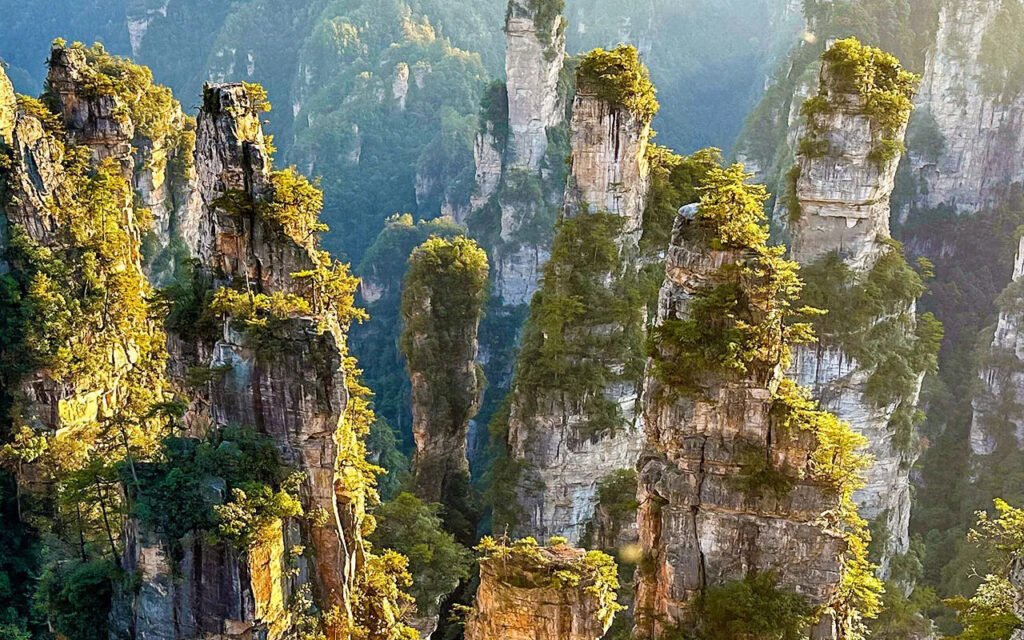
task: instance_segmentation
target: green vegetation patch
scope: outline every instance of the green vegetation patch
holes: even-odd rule
[[[982,41],[979,59],[982,65],[982,86],[985,91],[1005,101],[1011,100],[1024,90],[1024,43],[1019,36],[1024,30],[1024,4],[1019,0],[993,0],[999,3],[999,10],[989,24]]]
[[[604,392],[613,383],[638,383],[643,371],[643,317],[644,297],[638,275],[628,268],[617,242],[623,223],[622,217],[607,213],[591,213],[558,222],[551,258],[545,266],[541,288],[532,300],[530,319],[524,332],[523,344],[517,367],[515,387],[518,395],[529,403],[544,395],[562,392],[569,402],[579,402],[587,420],[581,428],[581,438],[613,431],[622,425],[622,416],[617,404],[605,397]]]
[[[818,95],[804,102],[800,110],[807,122],[808,133],[799,143],[799,154],[809,157],[820,157],[829,154],[829,143],[823,136],[818,120],[821,116],[829,114],[844,105],[844,95],[853,94],[860,96],[864,113],[880,128],[881,134],[870,154],[870,159],[879,165],[885,165],[905,151],[904,143],[897,138],[901,129],[908,121],[913,108],[913,99],[920,81],[919,76],[905,70],[896,57],[879,49],[865,45],[853,37],[835,42],[821,57],[833,85],[820,87]]]
[[[707,589],[701,596],[697,604],[702,617],[701,636],[707,640],[732,640],[739,638],[754,640],[800,640],[806,637],[810,628],[816,621],[814,609],[802,595],[778,588],[775,574],[767,572],[750,574],[741,580],[732,581]]]
[[[911,398],[916,392],[919,377],[923,373],[935,371],[943,332],[941,323],[929,312],[915,318],[914,303],[925,291],[924,279],[932,274],[930,264],[924,261],[919,264],[919,270],[912,269],[903,256],[902,246],[890,240],[887,249],[867,274],[857,274],[834,252],[803,268],[802,274],[806,283],[801,303],[820,309],[828,309],[830,313],[815,319],[815,328],[824,343],[836,345],[868,371],[872,372],[867,384],[866,396],[869,401],[880,407]]]
[[[598,615],[603,625],[610,624],[616,613],[627,608],[617,602],[617,592],[619,585],[617,565],[611,557],[600,551],[585,551],[569,546],[564,538],[552,537],[547,547],[540,546],[535,539],[529,537],[514,541],[498,540],[486,535],[476,548],[481,557],[480,563],[492,566],[499,580],[519,588],[560,589],[577,589],[595,598],[599,604]]]
[[[644,122],[649,122],[659,110],[655,88],[650,79],[648,69],[641,61],[637,50],[634,46],[622,45],[610,51],[598,48],[584,55],[577,68],[576,76],[578,92],[585,94],[595,94],[600,98],[630,111]]]
[[[738,260],[724,265],[713,275],[713,284],[696,293],[690,302],[687,317],[669,319],[653,330],[650,348],[654,375],[677,393],[698,394],[709,376],[766,376],[781,363],[785,367],[789,360],[791,345],[810,340],[810,326],[805,322],[793,322],[799,312],[794,306],[801,288],[796,264],[783,258],[783,248],[767,246],[768,235],[764,214],[764,204],[768,196],[763,186],[748,184],[749,177],[740,164],[725,168],[714,168],[707,175],[696,220],[684,231],[695,241],[706,242],[712,249],[736,251]]]
[[[160,459],[152,462],[136,462],[133,466],[123,465],[121,470],[122,480],[134,496],[133,515],[165,536],[175,550],[180,551],[179,542],[188,533],[203,533],[215,541],[227,541],[243,551],[258,541],[269,525],[281,518],[302,516],[302,509],[297,497],[302,476],[284,465],[272,440],[248,428],[228,427],[213,432],[204,440],[171,437],[162,442]]]
[[[441,505],[425,503],[411,493],[401,493],[393,500],[384,503],[374,512],[378,527],[369,540],[377,547],[384,549],[393,549],[409,559],[408,569],[414,580],[408,592],[415,598],[418,616],[436,615],[441,599],[455,589],[461,581],[469,578],[473,562],[470,551],[456,542],[453,536],[445,531],[440,515]]]

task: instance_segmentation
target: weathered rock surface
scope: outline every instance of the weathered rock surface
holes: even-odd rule
[[[11,149],[11,165],[3,171],[6,190],[0,234],[0,248],[5,249],[9,227],[15,227],[36,245],[58,251],[70,242],[64,210],[72,210],[78,192],[65,164],[72,145],[84,145],[92,151],[94,164],[110,158],[119,163],[126,177],[131,176],[130,142],[134,129],[115,96],[83,90],[90,71],[83,50],[53,46],[48,81],[63,119],[64,137],[49,129],[35,117],[18,111],[7,76],[0,77],[0,106],[0,128],[8,132],[0,142]],[[25,401],[21,419],[38,431],[50,434],[91,425],[115,412],[126,400],[123,382],[143,358],[139,345],[129,340],[100,339],[99,335],[107,335],[105,327],[90,327],[91,336],[76,336],[75,340],[93,340],[96,348],[108,352],[100,370],[59,377],[46,370],[35,371],[20,382]],[[126,233],[127,242],[114,269],[129,272],[128,278],[141,277],[141,230],[130,191],[115,193],[118,227]],[[148,329],[135,327],[142,333]],[[13,104],[14,112],[7,110]]]
[[[649,372],[644,386],[643,407],[646,442],[638,467],[640,488],[639,530],[646,566],[639,571],[636,610],[638,638],[657,638],[677,625],[692,625],[694,600],[707,588],[743,578],[754,572],[774,572],[780,588],[802,594],[812,606],[828,605],[839,586],[846,542],[825,515],[837,507],[839,498],[811,479],[809,457],[816,445],[814,435],[806,431],[780,429],[773,421],[773,395],[783,376],[778,368],[732,377],[711,373],[700,376],[698,394],[679,393]],[[745,260],[744,252],[712,250],[691,230],[692,222],[681,214],[676,223],[666,265],[667,277],[660,294],[657,324],[689,318],[696,295],[724,282],[722,267]],[[771,466],[793,472],[793,488],[783,496],[768,491],[760,497],[738,489],[735,484],[751,446],[764,449]],[[827,613],[813,633],[812,638],[835,638],[834,622]]]
[[[565,546],[540,548],[538,562],[525,563],[515,558],[507,559],[491,558],[480,560],[480,582],[474,608],[467,621],[465,631],[465,640],[599,640],[610,626],[611,619],[602,617],[602,610],[606,605],[591,589],[593,582],[585,580],[576,585],[559,584],[554,576],[557,571],[578,572],[576,566],[584,557],[585,551]]]
[[[912,175],[917,181],[917,194],[912,204],[925,209],[948,205],[963,213],[971,213],[999,202],[1011,185],[1024,181],[1024,166],[1018,161],[1024,152],[1024,93],[1012,87],[1001,87],[989,77],[994,71],[986,68],[985,45],[999,47],[999,43],[985,43],[1000,15],[1003,3],[986,0],[965,0],[942,4],[936,42],[928,57],[914,123],[939,145],[929,144],[927,148],[911,148],[910,165]]]
[[[560,15],[551,16],[539,0],[509,0],[506,24],[506,86],[491,99],[504,101],[507,106],[507,123],[484,122],[475,142],[476,186],[468,208],[479,218],[486,218],[488,224],[500,219],[500,234],[493,228],[470,229],[480,237],[495,237],[494,246],[488,247],[494,263],[494,295],[510,307],[528,303],[536,290],[540,274],[549,256],[553,212],[561,206],[564,185],[559,183],[563,174],[550,164],[548,149],[552,132],[565,126],[566,96],[559,83],[565,60],[565,18]]]
[[[828,107],[805,122],[802,133],[828,142],[828,150],[820,156],[798,155],[800,177],[796,184],[796,198],[801,209],[791,227],[793,259],[809,266],[832,252],[839,255],[858,277],[863,277],[889,248],[890,199],[900,154],[880,163],[872,154],[887,134],[866,109],[861,95],[847,91],[828,62],[822,66],[818,99],[826,99]],[[901,445],[893,418],[898,410],[913,412],[917,405],[920,381],[911,395],[886,406],[877,406],[867,398],[867,387],[874,370],[862,367],[826,333],[816,345],[801,345],[795,351],[791,374],[803,386],[810,388],[823,408],[837,415],[868,439],[874,463],[865,473],[866,486],[855,495],[861,516],[869,520],[883,519],[887,540],[883,542],[880,574],[887,577],[891,558],[908,550],[911,500],[910,471],[918,455],[912,446]],[[911,323],[904,329],[913,334],[914,308],[906,311]],[[902,143],[906,125],[895,132],[895,140]]]
[[[971,449],[976,456],[987,456],[995,453],[1000,444],[1006,444],[1005,438],[1011,434],[1003,433],[999,423],[1007,420],[1013,431],[1011,443],[1024,450],[1024,418],[1017,411],[1008,411],[1006,407],[1017,407],[1024,403],[1024,367],[1020,366],[1024,358],[1024,312],[1022,305],[1024,276],[1024,238],[1022,238],[1015,261],[1012,282],[1001,298],[1001,309],[989,355],[979,373],[983,387],[973,400],[973,415],[970,436]]]
[[[426,501],[448,505],[450,510],[465,502],[469,473],[467,452],[470,423],[479,409],[485,382],[482,369],[477,363],[479,347],[478,334],[487,294],[488,276],[487,254],[473,241],[463,235],[452,239],[430,238],[411,251],[402,289],[401,322],[403,328],[400,345],[410,377],[412,402],[412,429],[416,447],[413,463],[416,483],[414,491]]]
[[[187,545],[185,556],[172,571],[197,577],[168,589],[162,587],[167,543],[140,532],[138,542],[128,549],[126,564],[137,564],[154,575],[152,584],[147,582],[134,601],[135,626],[174,619],[175,633],[164,638],[192,638],[193,628],[208,638],[281,638],[289,629],[288,602],[299,589],[311,589],[322,610],[351,611],[351,592],[362,555],[362,524],[365,495],[347,488],[338,470],[339,453],[356,436],[342,425],[348,398],[342,363],[345,351],[342,328],[329,316],[322,318],[293,317],[281,331],[282,349],[257,350],[245,335],[233,329],[231,318],[225,319],[222,336],[214,344],[192,343],[172,334],[169,343],[172,373],[198,366],[221,372],[194,394],[188,422],[199,432],[231,425],[247,425],[272,438],[284,463],[304,473],[300,495],[305,514],[319,514],[319,518],[284,522],[261,543],[242,554],[198,539]],[[315,266],[315,246],[294,241],[280,227],[258,215],[251,203],[268,194],[270,163],[256,108],[242,85],[216,85],[205,88],[195,156],[202,206],[193,248],[203,269],[219,284],[243,280],[254,293],[303,292],[289,274]],[[294,573],[289,564],[291,547],[311,547],[311,560]]]
[[[792,226],[792,257],[804,265],[838,250],[849,265],[858,270],[869,269],[885,246],[882,240],[890,237],[889,228],[890,200],[900,155],[884,162],[876,162],[872,156],[885,135],[883,127],[867,113],[861,94],[846,92],[827,65],[822,68],[819,95],[824,97],[833,108],[812,116],[813,126],[819,132],[818,139],[827,139],[828,151],[820,156],[799,155],[800,176],[795,187],[801,210]],[[902,142],[906,124],[895,135]]]
[[[561,15],[547,16],[542,7],[544,3],[537,0],[510,0],[505,28],[507,38],[506,71],[509,102],[509,168],[539,171],[548,146],[547,130],[560,124],[564,117],[564,105],[560,104],[557,86],[565,55],[565,19]],[[551,21],[544,25],[545,17]]]
[[[598,483],[615,470],[633,468],[642,446],[642,428],[637,420],[636,403],[641,380],[617,381],[603,390],[603,398],[618,407],[619,423],[610,432],[586,433],[591,418],[586,408],[588,400],[551,390],[528,390],[513,382],[508,442],[511,457],[525,465],[517,491],[520,510],[524,518],[519,532],[545,540],[552,536],[562,536],[577,544],[594,515]],[[601,213],[619,217],[623,221],[615,239],[623,272],[603,274],[601,285],[613,291],[617,283],[635,276],[639,269],[639,238],[649,184],[646,150],[650,134],[650,123],[623,107],[581,92],[575,98],[571,128],[572,151],[571,174],[566,191],[564,217],[568,219]],[[566,340],[585,342],[588,337],[608,335],[625,329],[621,326],[595,326],[584,317],[579,325],[566,328]],[[610,371],[623,371],[627,362],[609,362],[609,354],[591,356]]]
[[[17,107],[17,101],[13,86],[2,67],[0,67],[0,140],[9,145],[15,122]]]

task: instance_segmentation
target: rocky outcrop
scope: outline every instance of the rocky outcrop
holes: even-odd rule
[[[798,158],[799,171],[791,213],[792,257],[809,268],[807,278],[812,287],[830,287],[820,275],[824,264],[838,256],[849,282],[870,280],[880,260],[903,262],[889,235],[890,201],[909,111],[895,114],[895,120],[880,117],[872,95],[861,91],[846,77],[845,48],[873,56],[877,87],[910,104],[914,80],[908,75],[902,88],[897,83],[901,72],[897,61],[879,51],[856,46],[850,41],[841,41],[825,53],[818,95],[807,102]],[[816,400],[868,439],[874,463],[865,473],[866,485],[854,496],[862,516],[875,522],[883,534],[879,540],[881,575],[888,576],[890,559],[908,551],[911,499],[910,472],[918,454],[912,425],[924,371],[916,370],[917,382],[894,397],[880,399],[876,389],[885,364],[875,356],[871,362],[858,362],[857,352],[851,353],[844,336],[886,333],[889,326],[902,342],[915,341],[915,300],[897,300],[879,317],[856,320],[838,317],[819,323],[819,344],[797,347],[791,373],[799,383],[812,389]],[[890,298],[893,285],[882,280],[877,297]],[[847,315],[845,309],[830,309],[834,316]],[[887,145],[894,150],[887,155],[880,153]],[[865,326],[847,326],[852,322],[863,322]]]
[[[943,3],[940,13],[936,42],[928,57],[913,127],[916,134],[910,148],[909,167],[917,188],[912,206],[929,209],[945,205],[964,213],[970,213],[998,203],[1012,185],[1024,181],[1024,171],[1019,160],[1024,150],[1024,95],[1017,72],[999,67],[1007,45],[999,39],[1012,38],[1017,29],[1010,4],[983,0],[964,0]]]
[[[1020,365],[1024,357],[1024,251],[1024,238],[1022,238],[1015,261],[1012,281],[997,301],[1000,313],[993,340],[980,372],[982,388],[973,401],[973,415],[970,436],[971,449],[975,456],[990,456],[1004,446],[1024,450],[1024,418],[1016,408],[1024,404],[1024,366]]]
[[[13,86],[2,67],[0,67],[0,140],[7,144],[10,144],[16,117],[17,105],[17,101]]]
[[[598,483],[617,470],[632,468],[639,453],[642,438],[635,407],[640,381],[637,347],[643,340],[643,303],[635,297],[639,267],[639,237],[649,184],[646,154],[652,113],[638,112],[600,93],[598,86],[580,81],[573,109],[571,173],[565,196],[566,206],[552,247],[556,255],[546,266],[543,286],[534,299],[512,391],[507,441],[510,455],[522,468],[516,489],[521,519],[517,531],[543,539],[562,535],[577,544],[594,515]],[[605,56],[630,55],[635,67],[616,69],[621,74],[633,73],[647,80],[634,48],[623,48],[613,53],[595,52],[589,57],[599,65]],[[548,317],[556,306],[578,304],[582,307],[562,321]],[[543,373],[564,368],[561,374]]]
[[[839,60],[822,66],[818,95],[803,111],[805,115],[798,155],[799,176],[796,182],[795,198],[799,203],[798,211],[789,211],[792,222],[792,257],[801,263],[810,263],[831,252],[839,251],[850,266],[859,270],[869,269],[884,248],[884,240],[890,237],[889,228],[890,197],[892,193],[909,111],[900,118],[901,122],[895,129],[874,114],[873,98],[859,89],[858,85],[862,80],[847,77],[848,70]],[[842,41],[824,55],[842,56],[842,47],[853,46],[853,41]],[[894,86],[902,69],[886,69],[893,77],[878,80]]]
[[[192,162],[195,134],[193,120],[184,113],[167,88],[154,84],[149,70],[125,59],[113,57],[99,47],[87,48],[57,44],[51,51],[49,85],[60,107],[62,117],[72,142],[89,147],[96,163],[110,157],[121,164],[125,177],[131,180],[140,208],[147,211],[154,221],[147,231],[151,240],[145,267],[151,280],[159,284],[167,281],[174,269],[173,255],[164,255],[175,241],[194,242],[200,206],[194,184],[195,178]],[[136,77],[135,83],[117,85],[117,73]],[[102,70],[101,65],[114,69],[113,76]]]
[[[667,259],[665,282],[661,290],[654,339],[656,357],[649,366],[642,399],[646,442],[639,465],[639,529],[644,558],[639,569],[636,608],[638,638],[657,638],[673,629],[698,629],[709,623],[693,605],[702,595],[757,574],[771,573],[779,591],[799,594],[810,607],[822,607],[823,617],[811,632],[811,638],[842,638],[837,605],[848,545],[836,517],[841,493],[813,462],[825,440],[811,425],[798,425],[812,416],[792,412],[793,385],[782,377],[783,354],[771,348],[767,359],[746,361],[743,370],[728,370],[700,364],[702,355],[688,355],[690,349],[704,349],[714,337],[687,346],[682,328],[698,322],[712,332],[726,331],[739,319],[754,325],[764,322],[777,302],[770,299],[733,307],[728,321],[705,316],[712,292],[737,287],[751,294],[749,275],[764,267],[768,273],[779,267],[764,264],[764,245],[731,247],[719,240],[711,247],[712,227],[698,215],[695,220],[681,214],[677,219]],[[742,629],[742,621],[731,621],[728,629]],[[752,269],[743,277],[740,265]],[[716,206],[737,207],[719,200]]]
[[[588,552],[562,544],[540,548],[526,539],[510,546],[493,549],[480,562],[480,584],[473,609],[466,622],[465,635],[466,640],[599,640],[610,626],[618,607],[615,602],[614,562],[599,552]]]
[[[557,87],[565,57],[565,18],[551,10],[556,3],[551,0],[510,0],[506,20],[506,73],[508,93],[509,133],[508,161],[510,169],[525,169],[535,173],[540,169],[548,147],[548,130],[561,124],[564,118],[564,109]]]
[[[123,273],[123,290],[144,293],[141,268],[141,237],[145,230],[127,181],[131,174],[130,142],[135,128],[118,99],[109,93],[85,90],[97,73],[87,61],[84,49],[53,46],[48,82],[60,113],[50,114],[40,102],[21,110],[10,92],[3,98],[6,76],[0,82],[0,125],[9,132],[1,142],[11,150],[9,166],[4,167],[2,198],[5,232],[0,234],[0,241],[9,233],[21,233],[30,244],[53,251],[63,259],[87,240],[94,216],[112,216],[118,238],[109,238],[116,248],[90,248],[91,252],[103,254],[110,270]],[[19,382],[23,401],[20,419],[39,432],[48,434],[69,433],[76,428],[94,428],[98,422],[108,420],[131,400],[124,387],[133,376],[149,376],[158,356],[149,345],[139,346],[160,331],[147,320],[135,315],[116,327],[97,319],[94,326],[84,321],[81,335],[68,338],[68,350],[87,343],[93,355],[103,353],[95,367],[84,366],[56,372],[53,367],[39,367]],[[111,198],[83,211],[82,200],[93,187],[80,179],[85,168],[72,159],[78,149],[92,150],[91,167],[102,168],[106,159],[115,162],[115,171],[127,179],[119,183],[113,175],[104,196]],[[146,378],[154,393],[159,393],[160,382]],[[97,274],[105,287],[110,285],[107,274]],[[15,105],[14,120],[10,121],[7,105]],[[32,265],[18,264],[14,268],[31,269]],[[72,218],[81,226],[73,231]],[[6,253],[6,241],[0,246]]]
[[[416,493],[428,501],[455,504],[461,501],[468,480],[467,439],[470,421],[477,414],[485,381],[477,364],[479,326],[485,300],[488,275],[486,254],[465,236],[449,241],[434,237],[421,245],[410,256],[402,300],[403,333],[401,343],[411,377],[413,429],[416,450],[413,462],[416,480]]]
[[[167,570],[161,563],[170,542],[140,531],[134,544],[128,547],[126,562],[154,575],[136,597],[133,605],[135,634],[141,624],[173,618],[176,632],[166,638],[190,638],[191,629],[225,638],[282,637],[289,630],[292,610],[285,607],[298,596],[314,594],[319,609],[338,613],[328,626],[345,624],[352,614],[352,593],[363,558],[362,536],[366,489],[355,471],[339,472],[339,462],[359,453],[358,434],[345,420],[349,396],[343,362],[346,352],[343,329],[329,307],[312,316],[293,315],[278,326],[272,351],[255,343],[239,319],[226,314],[219,339],[208,343],[203,336],[171,336],[172,370],[205,369],[217,373],[193,391],[188,422],[196,434],[233,425],[248,425],[272,439],[284,464],[303,473],[300,501],[310,518],[281,520],[258,544],[241,552],[198,539],[181,543],[187,552],[170,571],[197,577],[168,589],[159,587]],[[193,249],[202,269],[216,286],[243,286],[253,295],[317,295],[290,274],[324,267],[323,257],[309,235],[296,242],[279,223],[264,216],[258,204],[272,200],[271,165],[258,114],[258,105],[244,85],[207,85],[199,120],[195,160],[202,207]],[[295,570],[291,549],[309,548],[314,552]]]

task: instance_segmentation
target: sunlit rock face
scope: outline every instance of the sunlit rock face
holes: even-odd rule
[[[645,559],[637,574],[636,616],[638,637],[655,639],[678,627],[693,628],[696,618],[694,605],[705,589],[743,578],[753,572],[774,572],[781,588],[802,594],[812,605],[828,605],[839,587],[846,544],[840,531],[823,516],[837,507],[838,498],[809,477],[809,457],[817,443],[810,432],[780,429],[773,419],[773,395],[784,374],[779,368],[730,377],[709,372],[699,377],[699,393],[682,393],[660,381],[649,369],[644,385],[643,412],[646,441],[639,463],[639,535]],[[678,216],[666,263],[666,279],[660,293],[657,325],[689,318],[695,297],[723,282],[723,267],[744,260],[744,252],[712,249],[693,229],[691,218]],[[744,467],[751,443],[758,443],[773,466],[793,470],[798,479],[784,496],[768,492],[759,497],[738,489],[735,480]],[[837,625],[827,612],[810,636],[814,638],[835,638]]]
[[[186,639],[205,637],[245,640],[256,637],[278,640],[292,631],[293,612],[287,605],[300,593],[311,593],[325,610],[351,611],[351,593],[361,557],[365,494],[349,485],[338,469],[339,456],[359,437],[343,419],[349,398],[343,366],[344,334],[335,317],[292,317],[281,330],[281,349],[260,349],[226,317],[219,337],[210,341],[169,335],[170,373],[179,385],[187,370],[208,369],[218,373],[194,389],[185,421],[194,437],[231,425],[247,425],[272,438],[285,465],[304,473],[300,494],[305,514],[319,514],[316,519],[279,520],[258,544],[243,551],[198,539],[176,541],[184,551],[179,559],[169,560],[172,541],[163,540],[133,522],[124,564],[137,567],[143,577],[142,588],[119,609],[130,612],[114,620],[118,627],[139,637]],[[316,266],[315,245],[297,242],[279,225],[257,214],[250,203],[269,195],[271,166],[257,107],[243,85],[212,85],[205,88],[198,124],[195,157],[199,211],[190,248],[213,283],[244,282],[254,293],[305,292],[290,274]],[[168,575],[192,575],[189,581],[168,580]],[[294,551],[309,548],[313,553],[299,558]]]
[[[859,271],[870,268],[884,247],[884,240],[889,238],[889,208],[900,154],[881,163],[872,157],[884,136],[883,127],[868,113],[862,95],[849,92],[826,64],[822,67],[819,94],[835,107],[813,117],[819,140],[827,140],[828,151],[821,155],[799,154],[800,176],[796,184],[796,196],[800,204],[800,211],[791,225],[793,259],[803,264],[811,263],[831,252],[839,251],[848,264]],[[905,132],[905,123],[894,137],[901,142]]]
[[[65,211],[74,209],[78,186],[67,168],[74,146],[81,145],[94,166],[108,159],[117,163],[125,177],[132,177],[131,143],[135,129],[116,95],[85,89],[91,71],[82,50],[55,45],[51,52],[48,84],[53,92],[62,130],[54,130],[31,114],[19,111],[11,84],[0,70],[0,143],[10,148],[10,165],[4,170],[5,194],[0,219],[0,249],[6,250],[6,238],[12,226],[39,247],[58,250],[71,241]],[[109,341],[96,338],[105,329],[92,326],[93,335],[74,338],[97,340],[96,348],[107,352],[103,367],[76,375],[56,376],[44,369],[29,374],[21,383],[25,401],[21,418],[37,431],[54,434],[91,426],[113,414],[127,397],[124,382],[140,362],[142,349],[132,340]],[[141,236],[143,232],[130,190],[125,189],[113,194],[116,223],[127,235],[127,244],[112,268],[126,272],[129,279],[142,276]]]
[[[916,190],[912,205],[921,208],[951,206],[961,213],[971,213],[998,203],[1012,185],[1024,181],[1024,166],[1019,160],[1024,152],[1024,92],[1011,81],[1001,81],[999,69],[989,60],[1005,48],[999,39],[1011,23],[1002,3],[984,0],[942,3],[935,43],[928,57],[916,114],[912,125],[917,133],[911,147],[909,163]]]
[[[583,561],[586,551],[565,546],[539,548],[536,562],[524,562],[516,558],[505,560],[498,558],[483,559],[480,564],[480,584],[473,609],[466,622],[465,640],[597,640],[603,637],[611,622],[600,594],[591,581],[585,578],[577,584],[561,584],[552,578],[557,571],[576,572],[576,564]]]
[[[508,442],[511,455],[525,466],[517,492],[523,520],[519,532],[545,540],[560,535],[578,544],[595,513],[598,483],[614,471],[633,468],[641,449],[642,431],[636,408],[640,379],[616,382],[603,390],[603,397],[616,405],[620,421],[613,430],[587,434],[587,424],[592,418],[585,407],[587,398],[572,398],[567,394],[548,392],[535,396],[513,387]],[[649,171],[646,154],[650,133],[650,122],[619,105],[580,90],[575,99],[571,127],[571,173],[566,190],[564,218],[568,220],[596,213],[612,214],[622,219],[615,240],[623,272],[604,274],[602,285],[612,290],[618,281],[638,272],[640,231],[649,189]],[[594,326],[585,324],[569,329],[573,340],[586,341],[586,336],[606,336],[624,329],[620,326]],[[601,362],[611,370],[624,370],[626,362]]]

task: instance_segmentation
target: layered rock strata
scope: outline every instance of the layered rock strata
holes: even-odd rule
[[[552,15],[551,6],[556,3],[547,0],[510,0],[505,26],[506,40],[506,69],[509,124],[508,168],[539,172],[548,147],[548,130],[561,124],[564,118],[564,106],[559,99],[558,84],[565,56],[565,18],[559,14]]]
[[[352,593],[363,556],[362,530],[366,495],[355,470],[341,471],[338,464],[359,452],[358,436],[344,420],[349,396],[343,362],[346,353],[343,329],[331,308],[313,308],[315,316],[296,315],[283,322],[276,332],[277,348],[266,350],[240,329],[240,319],[225,315],[220,338],[172,336],[172,371],[204,369],[217,373],[194,390],[187,420],[194,435],[232,425],[248,425],[272,439],[284,464],[303,473],[300,497],[305,513],[316,517],[283,521],[257,545],[242,552],[198,540],[184,542],[185,557],[167,565],[168,543],[142,528],[127,550],[126,564],[158,577],[186,571],[200,579],[141,590],[134,603],[129,629],[137,636],[157,633],[168,617],[174,619],[175,633],[164,638],[189,638],[192,629],[226,638],[281,637],[290,630],[296,612],[285,606],[311,589],[318,607],[337,616],[329,625],[343,627],[352,615]],[[297,242],[280,224],[262,214],[258,205],[273,197],[270,160],[260,122],[258,105],[248,87],[239,84],[206,86],[199,118],[195,163],[203,208],[193,251],[214,287],[241,286],[252,296],[291,293],[317,301],[316,284],[291,275],[324,267],[324,258],[309,235]],[[309,547],[314,553],[296,558],[290,550]]]
[[[819,285],[816,268],[838,257],[849,285],[869,279],[881,259],[902,261],[889,233],[890,203],[909,110],[898,116],[896,127],[880,118],[872,95],[859,91],[846,75],[842,47],[855,47],[850,41],[841,41],[825,54],[817,96],[808,101],[800,138],[799,171],[791,213],[792,257],[809,269],[807,278],[812,285]],[[891,557],[908,551],[911,501],[910,472],[918,454],[909,421],[913,421],[924,371],[914,371],[918,381],[896,398],[879,399],[870,389],[877,386],[881,361],[860,362],[845,344],[843,334],[878,335],[890,324],[903,341],[915,341],[915,300],[894,300],[885,317],[865,318],[863,326],[832,328],[850,323],[843,309],[831,309],[832,316],[819,324],[819,343],[796,348],[791,375],[802,385],[812,389],[815,398],[868,439],[874,463],[866,472],[866,485],[855,497],[862,516],[875,522],[882,538],[876,542],[881,550],[881,574],[888,576]],[[879,51],[861,47],[856,50],[873,57],[877,86],[908,102],[914,85],[909,75],[902,90],[894,88],[901,72],[897,62]],[[882,281],[879,297],[891,299],[893,284]],[[880,155],[885,145],[893,149],[889,155]]]
[[[488,97],[500,121],[483,120],[474,148],[476,167],[476,189],[470,203],[474,218],[486,218],[489,225],[500,219],[500,229],[470,228],[480,237],[493,237],[492,256],[495,266],[495,294],[509,307],[528,303],[536,288],[540,273],[549,256],[551,226],[563,192],[561,164],[564,151],[549,153],[550,140],[565,126],[566,90],[560,86],[565,58],[565,18],[551,9],[557,4],[540,0],[510,0],[506,20],[506,84],[502,90],[493,90]]]
[[[8,250],[7,235],[18,233],[31,245],[60,254],[86,242],[89,252],[111,262],[109,272],[122,272],[124,289],[146,291],[142,273],[141,238],[147,225],[134,205],[130,181],[133,163],[130,153],[134,127],[119,96],[112,93],[86,89],[86,79],[97,74],[87,63],[83,49],[55,45],[51,53],[49,82],[59,114],[44,114],[33,110],[42,106],[21,109],[5,76],[0,82],[0,142],[9,148],[10,165],[4,168],[2,198],[5,231],[0,233],[3,251]],[[64,436],[76,429],[90,429],[121,411],[131,400],[123,388],[133,376],[154,374],[160,356],[147,341],[161,334],[155,325],[140,317],[120,317],[121,327],[105,323],[80,328],[86,335],[71,336],[66,347],[76,353],[88,343],[93,354],[103,353],[100,366],[61,373],[44,366],[26,375],[19,383],[25,400],[20,419],[37,431]],[[112,201],[95,205],[113,217],[121,247],[96,247],[86,232],[97,212],[82,209],[81,200],[87,187],[82,178],[88,167],[105,169],[105,160],[115,163],[108,194]],[[98,275],[104,287],[114,287],[108,272]],[[93,157],[84,167],[78,160],[80,149]],[[159,394],[161,383],[149,379],[152,390]],[[29,269],[35,265],[19,264],[16,268]],[[71,228],[76,221],[83,229]],[[137,334],[126,338],[128,330]]]
[[[667,376],[658,372],[683,356],[673,342],[673,328],[692,322],[724,322],[726,331],[737,319],[712,321],[697,314],[713,291],[752,285],[744,279],[759,271],[757,254],[750,248],[712,248],[702,222],[680,214],[673,231],[655,329],[658,364],[649,365],[642,398],[646,440],[639,466],[639,532],[644,558],[639,569],[636,603],[637,638],[659,638],[679,629],[698,630],[704,622],[695,604],[710,590],[760,574],[771,573],[780,590],[799,594],[810,607],[821,607],[824,616],[811,632],[813,639],[842,637],[834,603],[840,588],[847,543],[834,517],[842,499],[822,481],[811,461],[819,444],[813,429],[783,425],[787,412],[780,403],[780,390],[790,383],[783,380],[779,352],[760,363],[748,363],[743,373],[691,366]],[[739,316],[754,325],[765,320],[760,303],[752,316]],[[768,478],[787,479],[773,490]]]
[[[649,184],[646,150],[650,134],[650,113],[640,113],[601,94],[598,86],[581,80],[573,107],[571,173],[565,196],[566,204],[553,244],[555,255],[545,268],[544,283],[533,302],[511,395],[507,440],[509,455],[521,468],[516,491],[520,517],[518,532],[544,539],[562,535],[577,544],[594,515],[598,483],[614,471],[633,467],[639,452],[642,438],[635,407],[640,381],[637,359],[643,333],[643,303],[635,296],[639,269],[639,240]],[[548,310],[574,304],[581,305],[564,319],[550,319]],[[637,66],[630,71],[646,79],[646,69],[640,68],[635,49],[621,49]],[[565,370],[556,376],[543,372],[548,368]]]
[[[146,230],[148,247],[144,267],[154,283],[166,283],[175,267],[172,243],[195,241],[201,204],[194,186],[193,156],[195,135],[193,119],[185,115],[167,88],[154,84],[149,69],[109,55],[99,47],[87,48],[54,45],[51,54],[48,86],[59,104],[63,120],[73,142],[89,148],[96,163],[110,157],[120,163],[136,194],[139,208],[146,210],[152,218],[152,226]],[[115,85],[97,69],[101,63],[137,79],[131,84]]]
[[[1024,181],[1024,169],[1018,160],[1024,152],[1024,94],[1018,78],[1019,72],[1011,68],[1001,58],[1019,26],[1019,10],[1014,3],[983,0],[944,2],[940,10],[935,44],[928,57],[913,127],[916,133],[908,160],[917,191],[912,205],[925,210],[949,205],[962,213],[971,213],[1000,202],[1012,185]]]

